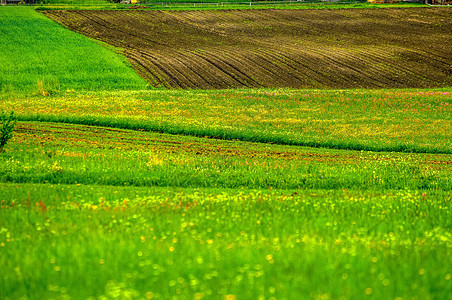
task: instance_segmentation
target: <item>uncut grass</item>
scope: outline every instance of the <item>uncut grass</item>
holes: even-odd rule
[[[76,125],[31,122],[17,124],[15,134],[0,157],[0,181],[23,183],[29,182],[40,183],[81,184],[188,187],[261,188],[296,189],[302,188],[339,189],[348,188],[371,189],[452,190],[452,167],[450,155],[430,154],[384,153],[320,149],[233,141],[227,141],[126,130]]]
[[[23,94],[35,93],[48,94],[57,93],[68,89],[89,90],[142,89],[146,88],[146,82],[135,73],[126,59],[116,53],[111,49],[64,28],[36,12],[32,7],[5,6],[0,8],[0,21],[2,29],[0,33],[0,69],[0,93],[7,93],[13,92]]]
[[[320,297],[359,299],[369,294],[379,298],[445,298],[450,292],[451,269],[445,262],[451,254],[451,170],[450,155],[426,154],[382,153],[320,149],[208,139],[117,129],[65,124],[21,122],[16,125],[15,134],[0,156],[0,262],[4,269],[0,290],[6,299],[28,298],[147,298],[166,299],[170,297],[218,299],[230,294],[244,299],[255,298],[299,299]]]
[[[243,140],[247,141],[359,150],[445,153],[452,153],[452,112],[452,95],[450,89],[434,90],[349,90],[343,91],[325,90],[255,89],[251,90],[190,91],[144,91],[126,92],[64,93],[51,97],[27,96],[17,98],[5,93],[0,104],[1,109],[14,110],[21,120],[34,120],[73,123],[155,131],[169,133]]]
[[[168,299],[173,296],[183,299],[197,298],[218,299],[234,294],[239,299],[274,298],[279,299],[309,299],[313,298],[358,299],[370,296],[380,299],[410,298],[419,299],[446,299],[451,291],[451,271],[447,261],[451,254],[450,192],[432,191],[425,193],[410,191],[309,190],[305,191],[273,190],[175,189],[73,185],[29,184],[0,184],[0,261],[3,269],[0,290],[5,299],[15,299],[26,296],[32,299],[72,297],[97,299],[108,298]]]

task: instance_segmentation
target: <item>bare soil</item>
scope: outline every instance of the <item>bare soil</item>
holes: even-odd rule
[[[191,89],[211,89],[253,87],[331,88],[424,88],[452,86],[452,10],[445,8],[385,8],[380,9],[308,10],[272,10],[161,11],[44,11],[45,15],[72,30],[107,43],[121,49],[138,73],[156,87]]]

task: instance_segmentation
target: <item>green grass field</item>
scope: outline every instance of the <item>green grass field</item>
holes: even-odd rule
[[[452,210],[452,88],[432,90],[293,90],[285,89],[190,91],[146,90],[145,84],[115,52],[51,23],[30,8],[0,8],[0,18],[10,29],[1,32],[0,43],[12,52],[30,54],[34,51],[22,49],[22,40],[37,49],[61,49],[47,52],[46,60],[24,60],[12,55],[0,54],[1,70],[13,70],[17,76],[1,72],[0,111],[14,111],[18,118],[13,137],[0,154],[0,299],[405,299],[448,299],[452,293]],[[103,79],[91,57],[81,56],[69,68],[74,49],[95,49],[99,59],[112,73]],[[36,81],[48,78],[60,87],[47,94],[39,90]],[[20,31],[20,39],[8,40],[21,22],[28,19],[35,30]],[[75,42],[83,48],[68,47]]]
[[[293,299],[328,298],[360,299],[368,295],[377,299],[390,298],[446,299],[450,291],[450,264],[444,263],[450,255],[451,228],[450,207],[452,182],[450,155],[387,153],[319,149],[228,141],[75,125],[30,122],[18,124],[15,137],[0,158],[1,240],[0,260],[5,269],[0,289],[10,300],[26,296],[34,299],[68,297],[77,299],[96,298],[204,298],[251,299],[260,298]]]
[[[97,43],[61,27],[35,11],[30,7],[0,7],[0,22],[1,26],[0,37],[0,64],[2,68],[0,75],[0,92],[6,93],[10,92],[23,93],[38,92],[54,93],[71,89],[81,90],[144,89],[147,83],[135,73],[126,59]]]

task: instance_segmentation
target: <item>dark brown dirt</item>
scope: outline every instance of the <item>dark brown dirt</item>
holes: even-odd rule
[[[452,86],[452,10],[442,8],[395,8],[390,9],[304,10],[233,10],[211,11],[45,11],[45,15],[70,29],[120,48],[139,74],[155,86],[164,86],[168,88],[205,89],[252,87],[335,88],[401,88],[416,87],[423,88]]]

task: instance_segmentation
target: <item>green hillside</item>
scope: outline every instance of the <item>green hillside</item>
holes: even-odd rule
[[[0,58],[0,64],[2,71],[0,75],[0,91],[43,92],[51,93],[57,91],[71,89],[107,90],[116,89],[143,89],[147,83],[136,74],[123,57],[91,40],[63,28],[29,7],[0,7]]]

